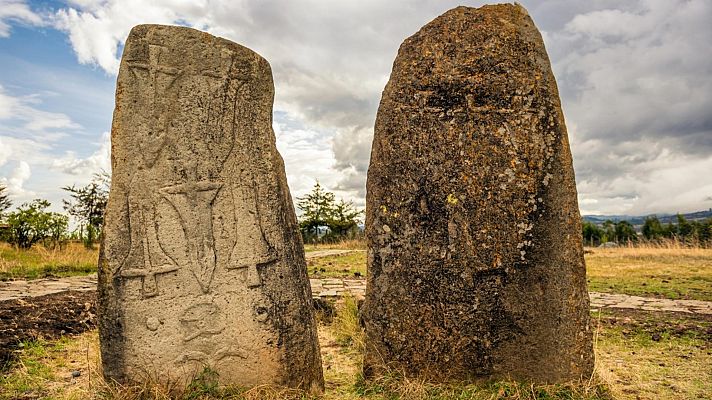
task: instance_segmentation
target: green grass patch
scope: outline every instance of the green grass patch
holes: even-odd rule
[[[87,249],[77,243],[70,243],[61,248],[50,249],[40,245],[36,245],[27,250],[15,248],[5,243],[0,243],[0,280],[17,279],[34,279],[48,277],[60,277],[80,275],[86,275],[97,271],[98,250],[94,249]]]
[[[675,299],[688,299],[712,301],[712,249],[698,249],[618,248],[620,249],[595,249],[592,253],[586,254],[587,273],[589,285],[589,290],[593,291]]]
[[[309,276],[313,278],[353,278],[366,276],[366,251],[356,251],[350,253],[339,255],[314,258],[307,260],[307,265]]]

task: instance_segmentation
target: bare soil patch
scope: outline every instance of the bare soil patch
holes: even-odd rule
[[[14,352],[25,342],[40,339],[50,340],[59,338],[64,335],[78,334],[96,327],[96,292],[92,291],[86,292],[71,291],[55,294],[0,302],[0,369],[4,370],[13,357]]]

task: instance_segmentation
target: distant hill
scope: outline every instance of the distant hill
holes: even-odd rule
[[[619,215],[583,215],[583,220],[597,224],[601,224],[607,220],[610,220],[614,222],[627,221],[634,225],[642,225],[646,217],[651,216],[657,216],[661,223],[677,222],[677,214],[651,214],[643,216]],[[682,214],[687,220],[703,220],[707,218],[712,218],[712,208],[707,210],[694,212],[690,213]]]

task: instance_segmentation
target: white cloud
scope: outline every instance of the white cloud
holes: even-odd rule
[[[16,206],[31,200],[36,196],[46,198],[55,203],[55,211],[61,209],[57,196],[64,177],[49,174],[55,148],[65,144],[64,139],[70,136],[64,131],[67,129],[76,130],[82,127],[65,114],[42,110],[42,96],[36,94],[20,96],[12,95],[0,85],[0,180],[7,185]]]
[[[568,122],[583,212],[618,213],[659,212],[666,208],[685,210],[703,207],[708,203],[696,199],[712,182],[712,176],[699,170],[706,167],[712,150],[712,27],[712,3],[706,0],[637,0],[626,2],[611,0],[548,0],[524,2],[543,33],[558,82]],[[232,39],[259,52],[271,63],[275,77],[278,145],[284,157],[292,191],[298,195],[309,189],[317,177],[328,187],[362,203],[375,112],[399,43],[437,15],[458,4],[454,1],[334,1],[319,0],[285,1],[270,0],[210,1],[160,0],[148,3],[137,0],[72,0],[69,6],[54,13],[53,24],[67,33],[80,63],[96,65],[111,74],[117,73],[121,46],[132,26],[141,23],[181,23]],[[89,162],[69,153],[56,164],[56,168],[80,169]],[[697,183],[675,178],[675,174],[696,174]],[[656,188],[675,187],[674,197]],[[51,125],[30,125],[25,127],[47,128]],[[466,5],[479,6],[481,1],[471,1]]]
[[[709,56],[712,52],[712,27],[708,20],[712,13],[712,3],[700,0],[681,1],[642,0],[627,3],[628,10],[609,8],[585,11],[575,16],[560,31],[547,33],[547,45],[558,57],[553,60],[570,129],[582,211],[596,213],[641,213],[673,211],[691,211],[706,207],[701,193],[712,184],[712,176],[704,172],[712,149],[712,66]],[[588,197],[600,200],[595,204],[586,204]],[[696,181],[688,180],[688,176],[695,176]]]
[[[89,156],[85,158],[79,158],[73,151],[67,151],[63,157],[56,159],[52,162],[51,168],[65,173],[71,175],[87,177],[99,172],[104,171],[110,172],[111,166],[110,154],[111,150],[110,136],[109,132],[103,132],[101,141],[97,150]]]
[[[22,133],[28,131],[32,135],[48,140],[56,140],[64,136],[56,130],[80,128],[80,125],[72,121],[70,117],[62,113],[49,112],[41,110],[36,107],[41,101],[38,95],[33,95],[16,97],[11,95],[6,92],[2,85],[0,85],[0,133],[13,131]]]
[[[296,128],[287,129],[285,125],[275,122],[273,126],[275,131],[278,149],[285,161],[285,167],[290,190],[293,198],[299,197],[309,192],[314,185],[317,178],[324,177],[323,172],[331,169],[333,162],[333,157],[331,153],[331,140],[326,134],[315,131]],[[334,188],[336,181],[336,176],[325,176],[326,179],[321,179],[321,184],[328,188]]]
[[[30,7],[22,0],[0,0],[0,38],[6,38],[10,36],[11,27],[10,25],[11,21],[14,22],[32,25],[42,25],[43,22],[41,17],[30,9]]]
[[[7,178],[0,178],[0,182],[7,187],[9,195],[14,198],[18,197],[22,199],[26,199],[34,195],[34,192],[26,190],[24,187],[25,182],[31,177],[31,169],[29,164],[24,161],[20,161]]]

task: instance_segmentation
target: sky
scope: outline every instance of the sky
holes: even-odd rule
[[[406,0],[90,0],[46,1],[0,0],[0,181],[7,186],[15,206],[38,197],[51,200],[53,210],[61,211],[62,186],[87,184],[93,174],[110,168],[110,132],[116,76],[124,41],[133,25],[145,23],[176,24],[194,27],[234,41],[255,50],[271,63],[275,84],[274,127],[293,198],[309,192],[316,180],[338,196],[364,207],[366,175],[378,103],[400,43],[434,18],[457,5],[482,6],[482,1]],[[712,0],[543,0],[521,2],[528,10],[543,35],[559,87],[574,160],[581,214],[636,215],[688,212],[712,208],[712,23]]]

